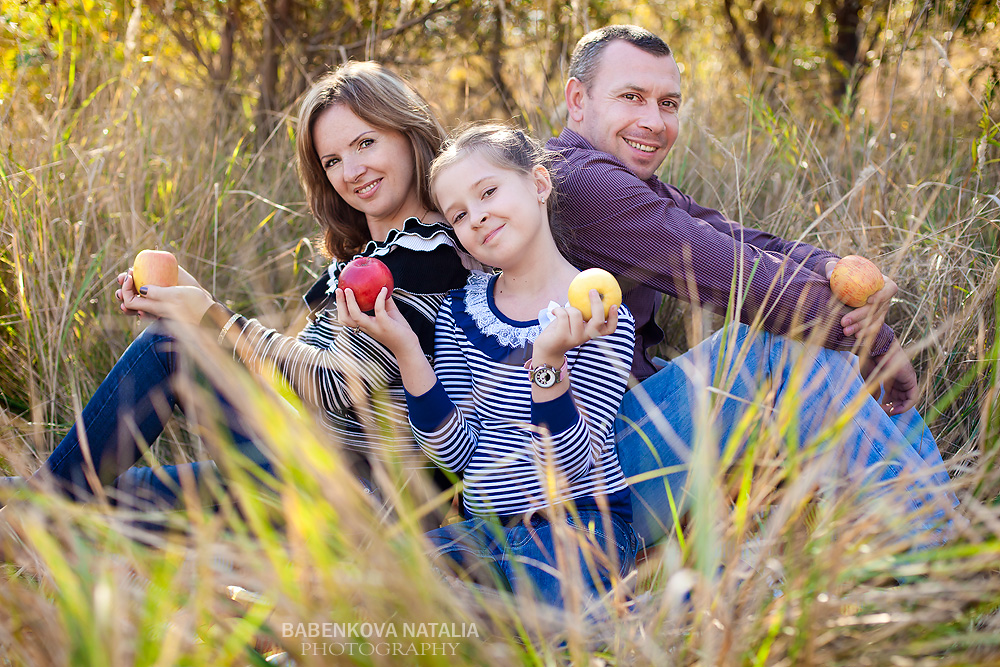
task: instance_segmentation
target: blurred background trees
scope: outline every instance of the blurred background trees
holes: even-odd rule
[[[934,39],[947,54],[958,47],[976,62],[961,83],[976,89],[996,88],[1000,58],[997,3],[992,0],[931,1],[845,0],[662,0],[639,5],[611,0],[526,2],[522,0],[416,0],[360,3],[349,0],[132,0],[130,5],[115,1],[4,0],[0,46],[7,85],[63,68],[69,77],[74,64],[63,57],[71,46],[81,55],[110,48],[119,58],[151,61],[176,82],[212,90],[220,109],[242,110],[265,138],[313,78],[344,60],[376,58],[410,74],[425,72],[429,91],[448,112],[479,117],[526,115],[527,119],[551,121],[570,48],[583,32],[611,21],[637,22],[664,35],[682,54],[690,54],[743,81],[745,88],[809,106],[818,102],[854,114],[860,84],[887,59]]]

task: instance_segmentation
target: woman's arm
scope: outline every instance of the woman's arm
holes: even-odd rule
[[[335,312],[329,309],[320,311],[296,338],[284,335],[259,323],[238,316],[214,301],[205,289],[187,285],[167,288],[149,286],[145,294],[137,295],[132,290],[131,276],[123,282],[123,307],[191,324],[204,321],[214,326],[213,333],[219,334],[219,343],[233,350],[242,363],[258,374],[286,380],[304,402],[329,411],[345,412],[354,406],[364,403],[373,392],[385,387],[399,378],[398,364],[390,351],[369,336],[346,328],[339,323]]]
[[[297,337],[289,337],[258,322],[240,317],[212,299],[186,272],[182,272],[181,281],[188,292],[185,296],[200,304],[182,317],[185,321],[209,327],[222,346],[232,350],[243,363],[259,374],[286,380],[303,401],[327,411],[344,413],[357,406],[368,404],[371,394],[400,381],[400,372],[396,358],[388,348],[364,333],[345,327],[332,307],[318,309],[318,304],[327,293],[328,283],[324,280],[315,295],[319,298],[310,308],[317,308]],[[377,250],[392,272],[397,286],[397,297],[405,318],[421,335],[427,349],[431,349],[434,318],[445,291],[463,285],[467,271],[447,238],[436,227],[418,225],[420,234],[431,235],[417,250],[401,244],[406,234],[398,234],[400,244]],[[170,316],[171,312],[152,303],[158,296],[165,300],[177,295],[152,289],[144,298],[131,292],[126,298],[137,298],[124,306],[162,316]],[[128,292],[123,278],[123,295]],[[425,269],[429,266],[436,268],[432,273]]]

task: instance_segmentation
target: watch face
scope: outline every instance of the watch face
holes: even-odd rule
[[[535,384],[542,388],[548,388],[553,386],[557,380],[556,370],[545,365],[534,370],[532,375],[532,379]]]

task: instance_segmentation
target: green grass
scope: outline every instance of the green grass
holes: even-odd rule
[[[182,665],[261,664],[249,649],[290,651],[301,664],[388,664],[391,656],[323,656],[305,645],[344,640],[287,636],[284,624],[333,623],[442,623],[475,624],[478,636],[455,638],[457,657],[427,654],[399,659],[424,664],[620,664],[831,665],[990,664],[998,661],[1000,527],[998,328],[1000,274],[996,245],[1000,214],[996,100],[952,110],[935,103],[933,85],[892,101],[894,138],[876,115],[887,106],[882,81],[860,92],[871,111],[863,120],[843,118],[832,110],[770,107],[753,91],[720,103],[692,91],[681,138],[663,174],[701,201],[749,224],[877,261],[901,286],[889,319],[912,354],[921,380],[922,408],[952,465],[961,521],[949,543],[913,551],[902,537],[916,518],[849,488],[836,495],[815,492],[822,462],[809,463],[787,436],[797,410],[792,404],[766,424],[750,414],[740,430],[750,444],[722,466],[706,446],[696,451],[693,512],[677,537],[648,555],[634,579],[641,605],[631,614],[614,599],[607,603],[608,619],[584,636],[578,609],[561,618],[529,605],[453,587],[434,575],[418,526],[428,509],[425,490],[401,486],[392,516],[381,514],[348,473],[339,452],[309,421],[286,409],[231,361],[193,350],[205,372],[227,380],[238,402],[256,416],[284,480],[267,493],[223,440],[178,419],[149,455],[159,462],[217,457],[228,478],[228,491],[213,490],[221,508],[165,517],[177,530],[147,535],[128,514],[102,503],[78,507],[44,494],[20,500],[3,512],[0,548],[5,556],[0,597],[0,655],[8,664]],[[294,177],[289,130],[258,143],[244,114],[218,111],[203,90],[178,83],[156,68],[108,57],[72,58],[68,50],[56,58],[42,88],[21,69],[7,75],[10,93],[0,111],[0,455],[7,473],[30,474],[53,447],[138,328],[115,311],[114,278],[143,247],[170,248],[199,279],[236,308],[281,329],[294,326],[299,296],[324,264],[311,239],[316,232]],[[695,343],[720,322],[715,317],[670,301],[661,312],[670,355]],[[761,554],[755,572],[738,562],[747,544]],[[231,601],[230,585],[258,594],[254,603]],[[692,81],[691,91],[710,90],[718,82]],[[707,435],[713,405],[698,416]],[[559,117],[556,108],[543,108],[530,117]]]

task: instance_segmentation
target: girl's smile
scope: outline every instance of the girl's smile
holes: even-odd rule
[[[501,232],[506,225],[501,225],[495,229],[488,234],[483,240],[483,245],[487,244]]]

